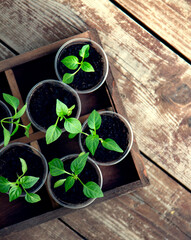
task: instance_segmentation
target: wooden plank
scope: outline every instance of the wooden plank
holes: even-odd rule
[[[168,176],[151,163],[144,158],[151,183],[151,185],[142,189],[138,190],[133,193],[123,195],[114,199],[80,210],[69,215],[63,216],[62,220],[73,227],[77,231],[88,239],[97,239],[101,240],[110,239],[127,240],[150,239],[161,240],[159,239],[186,240],[191,239],[191,228],[190,224],[191,220],[191,202],[190,193],[180,186]]]
[[[26,230],[21,231],[17,233],[12,233],[6,236],[4,236],[2,240],[22,240],[27,238],[29,240],[34,240],[38,239],[43,240],[53,240],[51,239],[61,240],[65,239],[70,240],[82,240],[83,238],[81,237],[65,225],[61,222],[59,220],[55,219],[55,220],[50,221],[37,226],[31,228]]]
[[[187,58],[191,60],[190,40],[191,32],[190,24],[191,24],[190,20],[191,14],[191,1],[183,0],[158,0],[154,1],[144,0],[114,0],[118,3],[124,8],[138,19],[145,25],[154,32],[171,45]]]
[[[0,61],[14,56],[14,53],[13,53],[1,43],[0,44]]]
[[[116,84],[128,117],[131,123],[137,139],[139,149],[186,186],[191,189],[191,174],[189,170],[191,167],[191,150],[189,147],[191,140],[191,126],[190,121],[191,117],[190,106],[191,99],[190,86],[191,69],[189,64],[179,57],[142,28],[120,10],[107,0],[101,0],[98,2],[93,2],[89,0],[79,0],[77,3],[66,0],[58,0],[56,1],[65,4],[90,26],[97,29],[104,48],[108,56]],[[181,103],[181,96],[184,96],[184,101]]]

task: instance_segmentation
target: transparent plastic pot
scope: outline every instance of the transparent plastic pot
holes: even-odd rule
[[[12,149],[16,147],[23,149],[22,148],[26,149],[24,150],[22,150],[30,154],[32,153],[33,154],[37,155],[39,158],[39,165],[41,165],[43,172],[41,177],[38,181],[36,185],[37,185],[35,188],[35,184],[31,189],[27,189],[28,192],[31,193],[35,193],[41,189],[45,182],[47,178],[48,172],[48,165],[46,160],[44,156],[40,151],[28,144],[23,143],[19,142],[15,142],[10,144],[5,147],[3,147],[0,151],[0,159],[3,154],[7,154]],[[21,195],[21,197],[24,197],[26,194],[23,192]],[[26,171],[25,176],[29,176]],[[15,161],[18,161],[18,158],[14,157],[16,158]],[[22,158],[27,161],[27,159]],[[20,156],[21,158],[23,157],[21,156]],[[1,165],[1,160],[0,163]],[[32,188],[32,192],[31,190]],[[29,170],[29,167],[28,168]]]
[[[47,178],[47,182],[48,190],[52,198],[60,205],[67,208],[74,209],[78,209],[83,208],[91,204],[97,198],[88,198],[87,201],[80,203],[73,203],[67,202],[61,199],[56,195],[52,189],[51,182],[54,177],[50,175],[50,171]],[[91,164],[96,171],[98,178],[98,184],[102,189],[103,181],[103,177],[100,169],[98,165],[88,157],[87,162]],[[72,159],[72,160],[78,157],[78,154],[71,154],[61,158],[61,159],[65,165],[65,162]],[[92,179],[88,180],[91,181],[91,180]]]
[[[99,161],[91,155],[89,155],[89,158],[93,161],[94,161],[99,165],[107,166],[116,164],[123,160],[128,154],[130,151],[132,147],[133,143],[133,133],[132,128],[128,120],[124,118],[121,114],[115,112],[109,111],[102,111],[98,113],[102,116],[104,115],[106,116],[110,116],[112,119],[112,116],[117,117],[125,126],[127,130],[127,136],[123,136],[128,138],[128,143],[125,149],[122,150],[124,150],[123,154],[122,152],[118,158],[106,161],[105,162],[99,159]],[[82,152],[87,152],[87,150],[82,142],[82,135],[84,135],[80,133],[79,136],[79,144]],[[86,120],[83,125],[82,128],[82,132],[87,126],[87,124],[88,120]],[[98,150],[97,148],[96,152]],[[113,151],[112,151],[113,153],[115,152]]]
[[[80,115],[81,111],[81,102],[78,93],[72,88],[66,84],[63,83],[57,80],[51,79],[46,79],[48,80],[44,80],[38,83],[34,86],[33,87],[29,92],[26,99],[27,106],[26,111],[28,117],[31,123],[39,130],[43,132],[46,132],[47,129],[39,124],[34,119],[34,118],[31,113],[30,108],[30,103],[31,99],[33,96],[34,92],[45,84],[47,83],[51,83],[56,84],[56,85],[61,87],[65,91],[69,92],[70,93],[75,97],[77,104],[78,105],[74,107],[78,109],[77,110],[76,114],[74,117],[78,119]],[[62,128],[62,132],[66,131],[64,130],[66,129]],[[56,113],[56,108],[55,111]]]
[[[92,40],[87,38],[76,38],[68,41],[60,47],[55,57],[54,65],[56,74],[59,80],[62,81],[63,77],[63,73],[61,73],[60,69],[59,71],[58,62],[62,60],[60,59],[63,51],[69,47],[73,45],[77,45],[80,44],[84,45],[86,44],[90,44],[90,47],[93,47],[96,51],[101,56],[103,65],[103,73],[100,78],[99,82],[94,86],[88,89],[81,90],[74,87],[73,88],[80,94],[85,94],[90,93],[96,90],[102,86],[106,79],[108,75],[109,67],[109,62],[106,54],[102,47],[99,44]],[[77,57],[79,57],[78,52],[73,54],[74,55]],[[85,60],[86,62],[86,57]],[[87,60],[88,62],[88,57]]]
[[[6,104],[1,101],[0,102],[0,107],[1,107],[6,111],[7,115],[7,117],[12,117],[12,115],[9,109]],[[9,124],[9,128],[7,130],[11,133],[13,129],[13,124],[11,124],[13,123]],[[0,141],[0,145],[1,147],[4,143],[4,139],[1,143]],[[3,132],[3,127],[2,130]]]

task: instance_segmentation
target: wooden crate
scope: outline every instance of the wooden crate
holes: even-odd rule
[[[68,40],[75,37],[84,37],[92,39],[100,43],[96,30],[91,30],[75,36],[71,37],[23,54],[0,62],[0,98],[2,101],[2,92],[11,94],[20,99],[20,107],[22,107],[28,93],[31,88],[38,82],[47,79],[57,79],[54,70],[54,57],[59,47]],[[50,198],[45,185],[38,193],[41,195],[42,201],[35,204],[26,203],[22,197],[9,204],[8,195],[4,194],[0,194],[0,236],[4,235],[12,231],[16,231],[33,226],[65,214],[69,213],[74,210],[67,209],[59,206]],[[103,184],[104,198],[98,199],[92,204],[94,204],[105,200],[134,190],[139,187],[143,187],[149,183],[145,168],[134,136],[134,141],[132,149],[130,153],[123,161],[115,165],[107,167],[103,166],[100,167],[103,175],[104,182]],[[80,119],[82,122],[86,119],[88,115],[93,109],[100,110],[112,110],[118,112],[127,118],[114,81],[111,71],[109,71],[109,75],[104,85],[98,90],[90,94],[80,95],[82,105],[82,109]],[[80,150],[77,139],[68,140],[68,134],[62,134],[62,137],[54,143],[47,146],[45,142],[45,134],[39,131],[33,127],[30,132],[30,138],[23,137],[23,133],[18,133],[11,142],[21,142],[28,143],[41,150],[48,162],[55,157],[59,157],[76,152],[79,154]],[[22,118],[24,125],[30,122],[25,114]]]

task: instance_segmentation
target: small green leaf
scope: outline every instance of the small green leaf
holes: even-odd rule
[[[12,133],[11,132],[11,136],[12,136],[18,131],[20,119],[18,119],[18,120],[14,122],[15,126],[15,127]]]
[[[80,174],[83,170],[86,164],[89,153],[86,153],[82,152],[77,158],[72,161],[70,168],[72,172],[76,175]]]
[[[55,141],[61,136],[62,132],[60,128],[56,125],[53,125],[49,127],[46,132],[46,143],[49,144]]]
[[[75,118],[70,118],[66,119],[64,123],[64,127],[66,131],[73,134],[77,134],[81,132],[82,130],[82,126],[79,120]]]
[[[89,63],[85,61],[81,64],[81,69],[85,72],[95,72],[95,71],[92,65]]]
[[[79,54],[82,58],[86,58],[89,57],[89,52],[90,46],[91,45],[87,44],[85,45],[80,49]]]
[[[62,179],[58,180],[56,183],[55,181],[54,188],[56,188],[63,185],[66,180],[67,179]]]
[[[19,105],[19,100],[15,97],[5,93],[3,93],[3,97],[6,102],[9,103],[14,109],[16,113],[16,111]]]
[[[95,183],[95,182],[89,181],[91,182],[88,182],[84,185],[83,190],[84,195],[88,197],[89,198],[98,198],[103,197],[103,193],[101,189],[98,184]]]
[[[50,174],[53,176],[58,176],[65,173],[63,162],[59,159],[57,158],[52,159],[49,163],[48,163],[50,171]]]
[[[30,203],[35,203],[40,201],[41,199],[39,195],[34,193],[26,193],[25,198],[26,201]]]
[[[7,193],[9,191],[11,184],[8,180],[9,179],[7,179],[2,176],[0,176],[0,192],[3,193]]]
[[[75,134],[70,133],[68,136],[69,139],[72,139],[79,133]]]
[[[68,56],[61,60],[61,61],[65,66],[71,70],[74,70],[78,68],[79,61],[77,57],[75,56]]]
[[[89,116],[88,119],[88,124],[89,128],[96,130],[100,128],[101,124],[102,121],[101,116],[96,110],[93,110]]]
[[[4,146],[7,146],[10,140],[11,136],[10,132],[4,127],[3,127],[4,141]]]
[[[65,105],[67,104],[65,104],[58,99],[57,98],[56,105],[56,112],[57,116],[62,118],[64,116],[68,114],[68,107]]]
[[[102,141],[102,146],[107,149],[110,150],[122,153],[123,151],[119,146],[113,139],[108,138]]]
[[[39,177],[29,176],[23,176],[20,180],[20,182],[23,188],[28,189],[32,187],[36,184],[39,179]]]
[[[31,124],[30,122],[26,127],[25,125],[25,133],[24,133],[28,138],[29,136],[29,131]]]
[[[71,187],[72,189],[73,184],[74,186],[75,180],[73,176],[70,176],[66,178],[65,185],[65,189],[66,193]]]
[[[21,158],[19,158],[21,163],[23,176],[25,174],[27,170],[27,165],[25,160]]]
[[[90,135],[88,136],[87,136],[85,141],[86,143],[86,145],[88,149],[91,153],[94,157],[94,155],[96,150],[99,144],[99,136],[97,135]]]
[[[22,194],[22,190],[21,187],[17,186],[16,184],[15,186],[11,187],[9,191],[9,201],[11,202],[16,199]]]
[[[13,117],[13,119],[17,119],[21,117],[25,112],[27,105],[25,104]]]
[[[75,105],[72,105],[68,110],[67,116],[70,116],[72,113],[72,111],[75,107]]]
[[[63,76],[63,77],[62,81],[67,84],[68,84],[72,83],[74,78],[74,74],[69,73],[65,73]]]

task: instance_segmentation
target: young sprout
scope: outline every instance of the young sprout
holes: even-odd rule
[[[72,133],[72,131],[69,131],[71,129],[72,130],[73,130],[73,126],[72,125],[69,130],[66,130],[71,134],[69,134],[69,138],[73,138],[74,137],[79,133],[83,134],[87,136],[85,142],[88,149],[94,157],[94,155],[96,150],[99,144],[100,141],[102,145],[106,149],[122,153],[123,151],[120,147],[114,140],[110,138],[104,139],[100,138],[100,137],[97,133],[97,131],[100,127],[102,122],[101,115],[95,110],[94,109],[90,115],[89,114],[88,121],[88,125],[90,134],[86,133],[82,131],[82,127],[83,126],[79,127],[78,126],[79,132],[75,134]],[[78,121],[78,125],[80,125],[81,124],[79,120]]]
[[[68,56],[61,60],[61,61],[68,69],[73,70],[77,70],[72,73],[65,73],[63,77],[63,82],[67,84],[68,84],[72,83],[75,75],[80,69],[84,71],[85,72],[95,72],[94,68],[93,67],[89,62],[85,61],[84,60],[84,59],[89,57],[89,53],[90,45],[88,44],[82,47],[79,52],[79,56],[82,58],[81,61],[78,58],[78,57],[72,55]]]
[[[50,126],[47,130],[46,133],[46,143],[49,144],[55,141],[61,136],[62,132],[62,130],[57,126],[59,121],[62,121],[64,118],[64,128],[68,131],[72,132],[73,134],[78,133],[80,126],[81,128],[81,123],[75,118],[68,117],[72,114],[72,111],[75,107],[75,105],[74,105],[69,108],[62,102],[61,101],[57,99],[56,104],[56,109],[57,119],[55,124]]]
[[[35,203],[41,200],[40,196],[38,194],[32,193],[28,193],[26,189],[28,189],[34,186],[39,179],[39,177],[28,176],[24,176],[27,171],[27,165],[25,160],[21,158],[19,158],[21,163],[22,173],[22,175],[18,176],[17,180],[14,182],[12,182],[8,181],[8,179],[2,176],[0,176],[0,192],[3,193],[8,193],[9,195],[9,202],[11,202],[19,197],[22,193],[22,188],[26,194],[25,196],[25,200],[30,203]]]
[[[5,101],[13,107],[14,111],[14,115],[10,117],[6,117],[0,120],[2,128],[3,128],[4,140],[4,146],[8,145],[9,142],[11,137],[12,136],[18,131],[19,127],[23,127],[25,130],[25,134],[28,138],[29,136],[29,129],[31,125],[31,123],[30,123],[26,126],[22,124],[20,124],[20,120],[21,116],[25,113],[26,107],[26,103],[18,112],[19,101],[20,100],[15,97],[5,93],[3,93],[3,97]],[[11,134],[7,129],[6,129],[4,124],[14,124],[15,126],[14,130],[13,130]]]
[[[72,188],[75,183],[75,181],[79,181],[83,186],[83,192],[86,197],[91,198],[98,198],[103,197],[103,193],[101,189],[98,184],[92,181],[86,182],[88,183],[83,183],[79,177],[79,175],[83,170],[86,164],[89,153],[87,153],[81,152],[83,153],[79,154],[77,158],[73,160],[70,166],[70,168],[71,172],[69,172],[64,169],[64,165],[62,161],[60,159],[56,158],[55,158],[50,162],[49,163],[50,174],[53,176],[58,176],[64,174],[68,175],[68,177],[59,180],[54,184],[54,188],[56,188],[64,184],[65,190],[66,193],[70,188]]]

